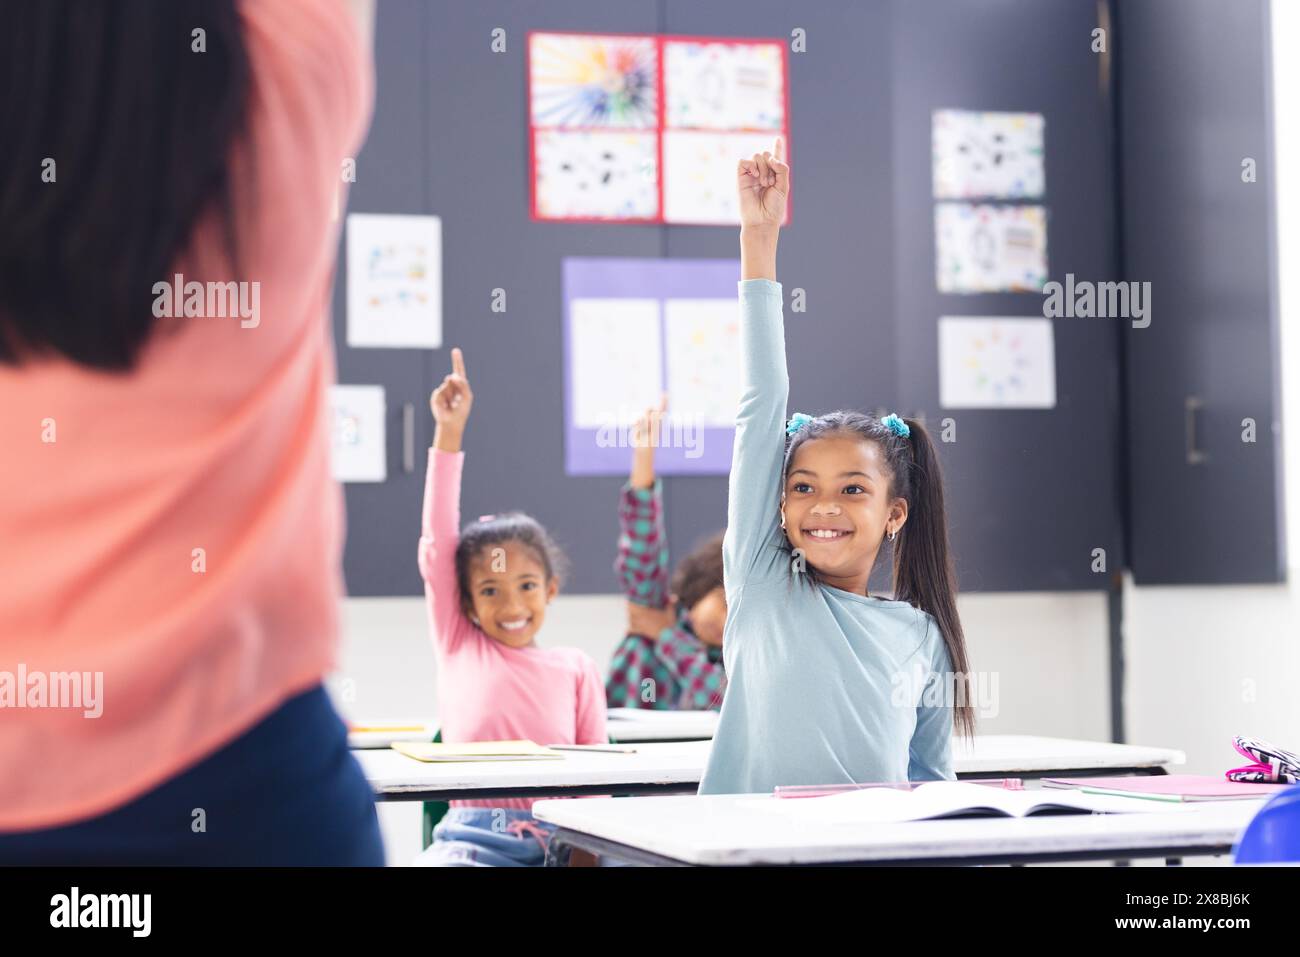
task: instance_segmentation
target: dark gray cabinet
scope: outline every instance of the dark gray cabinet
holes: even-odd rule
[[[1265,0],[1126,0],[1117,5],[1123,262],[1126,279],[1152,282],[1152,325],[1125,333],[1127,394],[1126,410],[1131,568],[1136,584],[1263,583],[1285,580],[1273,159],[1271,132],[1271,46]],[[1244,419],[1255,421],[1256,442],[1242,442]],[[1243,182],[1243,161],[1255,160],[1255,182]]]
[[[1118,333],[1114,321],[1054,318],[1057,406],[1053,409],[944,410],[939,406],[938,323],[940,316],[1043,316],[1044,297],[1038,293],[942,294],[936,291],[935,232],[930,159],[932,110],[948,108],[1041,113],[1045,118],[1046,196],[1040,202],[1048,208],[1048,278],[1064,282],[1066,273],[1098,282],[1113,277],[1115,254],[1110,220],[1110,111],[1099,80],[1102,65],[1090,46],[1091,32],[1098,24],[1096,4],[1077,0],[1006,0],[994,5],[945,0],[895,3],[892,47],[896,333],[900,407],[924,411],[933,434],[943,417],[954,420],[956,441],[939,445],[946,473],[950,530],[962,591],[1076,590],[1106,588],[1108,576],[1093,572],[1093,549],[1105,548],[1107,571],[1118,570],[1123,560],[1120,514]]]
[[[346,345],[346,234],[342,232],[333,303],[333,315],[339,382],[384,385],[386,392],[387,481],[380,483],[349,483],[344,485],[348,515],[344,572],[350,595],[418,595],[422,586],[416,562],[425,459],[432,433],[428,401],[431,361],[427,350],[351,348]],[[350,188],[350,212],[422,214],[433,213],[426,140],[422,137],[432,96],[426,77],[427,54],[423,26],[433,11],[423,0],[384,0],[377,18],[375,63],[377,96],[370,133],[357,159],[357,180]]]

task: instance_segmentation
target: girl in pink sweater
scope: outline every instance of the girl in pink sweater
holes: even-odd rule
[[[439,709],[443,740],[449,743],[491,740],[528,739],[541,744],[594,744],[607,742],[603,681],[593,659],[576,648],[541,648],[534,642],[559,587],[562,557],[545,529],[534,519],[519,512],[483,517],[459,531],[460,482],[464,456],[460,445],[473,400],[461,350],[452,349],[453,370],[430,397],[436,428],[428,465],[418,560],[423,579],[438,671]],[[448,866],[540,866],[552,828],[532,819],[530,799],[456,802],[434,832],[434,843],[417,859],[420,864]]]

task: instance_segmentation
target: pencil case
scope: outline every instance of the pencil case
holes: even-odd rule
[[[1250,764],[1227,771],[1225,777],[1231,781],[1249,783],[1278,783],[1293,784],[1300,783],[1300,758],[1290,752],[1262,740],[1237,735],[1233,740],[1234,748],[1242,755],[1251,760]]]

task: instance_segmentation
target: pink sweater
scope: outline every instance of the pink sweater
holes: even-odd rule
[[[230,153],[244,275],[232,275],[215,218],[201,218],[173,269],[188,280],[260,282],[260,322],[248,328],[235,318],[163,319],[131,375],[110,375],[54,359],[0,370],[0,831],[40,828],[95,816],[132,800],[232,741],[293,695],[320,682],[335,663],[343,517],[341,495],[329,472],[326,388],[335,379],[328,310],[340,226],[332,218],[342,159],[355,155],[368,123],[373,93],[372,63],[341,0],[242,0],[239,7],[251,69],[247,143]],[[6,676],[26,675],[27,702],[51,671],[102,677],[101,714],[87,717],[87,709],[3,705]]]
[[[602,678],[593,659],[577,648],[513,648],[491,639],[461,612],[454,558],[459,536],[459,507],[463,454],[430,449],[418,559],[424,583],[438,673],[439,713],[443,740],[449,743],[476,741],[528,739],[540,744],[595,744],[607,742],[606,711]],[[530,808],[533,801],[526,798],[475,802],[453,802],[457,805]]]

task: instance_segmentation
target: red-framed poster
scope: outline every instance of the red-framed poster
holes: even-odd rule
[[[612,222],[737,225],[736,184],[737,161],[773,147],[776,135],[784,136],[789,157],[788,49],[782,40],[639,34],[560,33],[533,31],[528,34],[530,215],[536,221]]]

